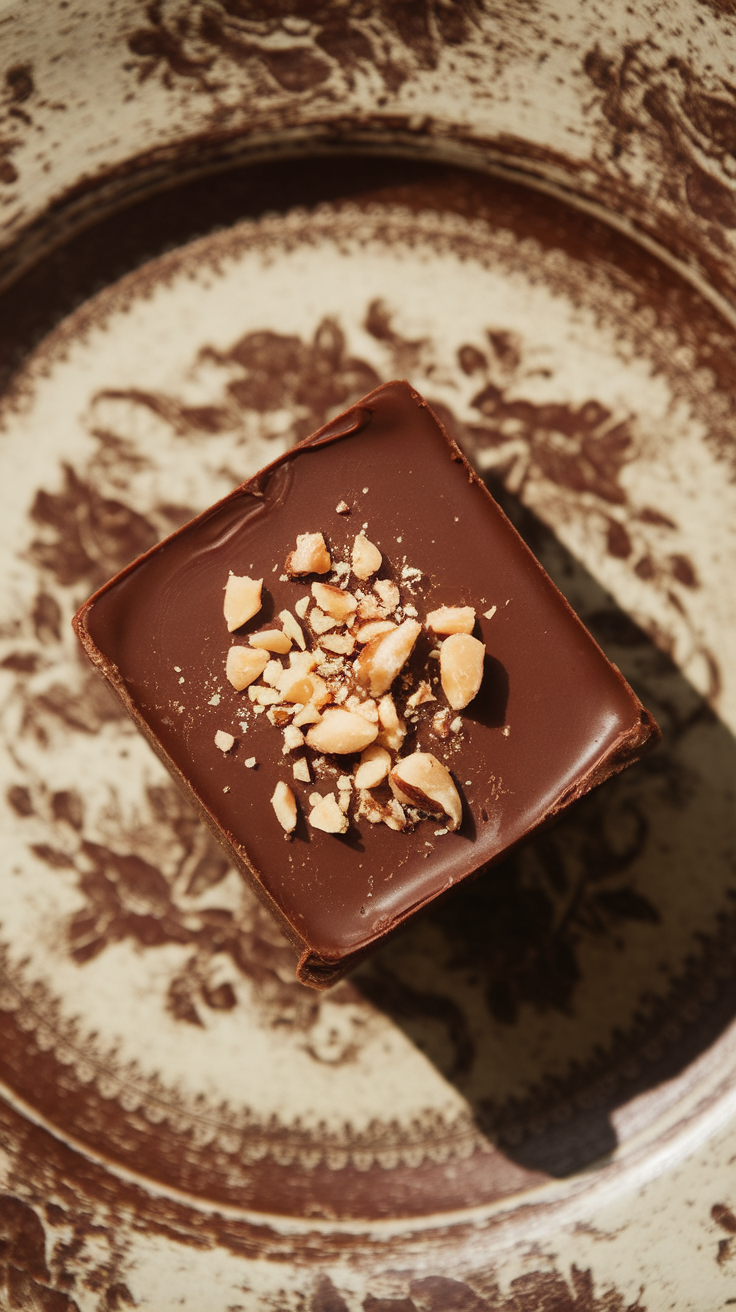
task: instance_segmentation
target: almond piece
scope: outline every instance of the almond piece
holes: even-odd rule
[[[276,660],[269,660],[262,674],[263,681],[271,686],[275,687],[283,672],[283,667],[280,661]]]
[[[294,608],[296,614],[300,619],[304,618],[308,609],[310,599],[308,595],[302,597],[295,603]]]
[[[435,816],[446,816],[448,830],[457,830],[462,820],[462,803],[449,771],[436,757],[429,753],[417,752],[398,761],[389,777],[391,789],[398,801],[410,805]]]
[[[292,791],[284,781],[278,781],[271,800],[277,819],[286,833],[291,833],[297,825],[297,812],[296,801]]]
[[[306,647],[306,641],[301,627],[288,609],[284,609],[279,614],[279,618],[282,623],[284,633],[303,651]]]
[[[323,634],[336,627],[338,622],[335,618],[324,613],[319,607],[315,606],[311,611],[308,618],[310,626],[315,633],[319,635]]]
[[[307,783],[311,782],[311,778],[309,764],[306,758],[302,757],[297,759],[294,763],[292,772],[295,780],[301,782]]]
[[[307,674],[314,670],[320,662],[320,656],[319,652],[295,651],[289,652],[289,665],[292,670],[297,670],[301,673]]]
[[[485,646],[482,642],[468,634],[458,632],[447,637],[442,645],[440,656],[440,677],[443,690],[450,706],[455,710],[460,710],[469,704],[480,690],[484,668]]]
[[[226,582],[223,611],[230,633],[241,626],[258,613],[261,607],[261,594],[263,579],[254,580],[246,576],[238,576],[231,574]]]
[[[275,629],[268,629],[249,635],[249,642],[252,647],[280,654],[285,654],[291,650],[291,640],[283,630]]]
[[[287,726],[283,732],[284,743],[283,754],[286,754],[303,746],[305,741],[304,736],[299,728],[292,724]]]
[[[360,752],[376,739],[379,730],[362,717],[350,711],[340,708],[329,708],[324,713],[319,723],[313,726],[307,733],[306,740],[308,745],[317,751],[332,754],[351,754]]]
[[[229,752],[234,745],[235,739],[233,735],[223,730],[217,730],[215,736],[215,745],[224,753]]]
[[[385,609],[376,596],[359,596],[357,612],[358,618],[363,621],[385,620],[387,616]]]
[[[400,595],[398,587],[392,580],[385,579],[377,580],[373,585],[375,593],[379,596],[380,600],[389,612],[394,611],[398,605],[400,600]]]
[[[297,711],[292,722],[294,726],[300,728],[306,725],[317,723],[321,718],[321,714],[313,704],[307,703],[302,709]]]
[[[360,644],[364,644],[370,641],[374,638],[389,632],[398,627],[393,621],[387,620],[374,620],[363,624],[359,627],[355,634],[356,639]]]
[[[285,562],[286,573],[293,577],[312,573],[323,574],[329,572],[331,568],[331,559],[322,533],[310,533],[298,535],[296,549],[290,553]]]
[[[266,687],[259,685],[250,685],[248,689],[248,695],[251,702],[262,707],[273,706],[281,701],[281,694],[277,689],[270,687]]]
[[[393,752],[399,751],[406,735],[406,728],[399,716],[392,696],[389,694],[381,698],[378,706],[379,720],[381,729],[377,742],[382,746]]]
[[[226,662],[226,676],[233,687],[239,691],[248,687],[263,671],[268,663],[268,651],[239,646],[232,646],[228,652]]]
[[[355,773],[355,786],[357,790],[369,789],[376,786],[386,778],[391,768],[391,757],[389,751],[373,742],[362,752],[359,765]]]
[[[436,700],[429,684],[426,680],[421,680],[415,692],[407,699],[406,706],[413,709],[419,706]]]
[[[474,607],[457,607],[443,606],[427,614],[426,621],[427,627],[437,634],[454,634],[458,633],[471,634],[475,623],[476,614]]]
[[[388,691],[410,654],[421,631],[421,625],[415,620],[407,619],[397,629],[373,639],[365,645],[354,666],[357,682],[366,687],[372,696],[377,696]]]
[[[352,554],[352,569],[357,578],[364,580],[368,578],[380,568],[382,561],[382,555],[378,548],[366,537],[362,530],[355,538]]]
[[[342,655],[351,655],[355,646],[355,641],[350,635],[344,634],[329,635],[329,634],[320,638],[320,647],[332,653]]]
[[[324,832],[334,834],[344,834],[348,828],[348,817],[341,811],[333,794],[328,794],[315,805],[308,818],[311,826]]]
[[[318,607],[324,612],[339,621],[345,621],[357,608],[357,599],[350,593],[331,584],[312,582],[311,590]]]

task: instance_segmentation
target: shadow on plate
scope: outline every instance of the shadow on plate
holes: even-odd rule
[[[497,482],[488,481],[492,492],[594,636],[660,722],[664,741],[654,753],[586,798],[558,824],[529,840],[506,860],[457,889],[356,971],[352,983],[403,1031],[468,1102],[480,1130],[521,1166],[564,1177],[606,1157],[619,1143],[612,1113],[637,1095],[658,1089],[651,1112],[663,1110],[670,1097],[665,1086],[715,1040],[736,1013],[733,967],[735,871],[731,781],[736,775],[736,742],[706,701],[540,520]]]

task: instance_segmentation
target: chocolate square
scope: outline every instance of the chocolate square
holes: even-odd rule
[[[397,926],[452,886],[507,853],[515,844],[657,743],[657,725],[582,625],[421,397],[404,381],[379,388],[122,571],[81,607],[73,623],[86,652],[119,694],[127,710],[301,954],[297,974],[306,983],[326,988]],[[313,782],[297,783],[279,729],[224,677],[228,646],[275,625],[318,576],[290,579],[283,565],[299,534],[322,532],[334,563],[349,561],[354,538],[363,527],[384,557],[379,576],[397,582],[402,602],[422,618],[439,606],[473,606],[478,616],[474,632],[486,645],[485,675],[478,695],[463,710],[436,717],[446,707],[429,636],[424,630],[406,667],[414,682],[398,677],[393,688],[401,714],[422,673],[436,698],[412,711],[401,753],[430,752],[450,770],[462,800],[463,822],[454,833],[435,818],[410,811],[405,832],[369,820],[352,805],[346,834],[324,833],[308,824],[311,793],[333,791],[357,761],[305,749]],[[223,590],[230,573],[264,578],[262,611],[230,636],[223,617]],[[286,781],[296,797],[300,820],[287,838],[270,803],[278,781]],[[344,572],[319,579],[370,592],[372,581],[348,580]],[[217,731],[232,733],[236,744],[225,753],[214,744]],[[379,802],[392,796],[384,783],[376,791]]]

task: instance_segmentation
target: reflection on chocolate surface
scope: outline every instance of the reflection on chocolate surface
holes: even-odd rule
[[[418,396],[405,384],[393,383],[374,392],[114,579],[80,610],[74,624],[88,654],[174,774],[189,789],[205,818],[301,951],[299,977],[317,987],[333,981],[355,958],[452,885],[502,854],[657,741],[656,725],[588,636]],[[225,642],[221,593],[229,572],[265,579],[264,607],[247,627],[255,632],[306,593],[306,580],[275,576],[285,551],[303,531],[324,533],[335,563],[346,558],[361,524],[382,552],[389,575],[420,617],[445,604],[474,605],[489,659],[480,692],[465,710],[461,731],[439,735],[426,716],[410,728],[401,756],[419,749],[450,766],[463,799],[463,822],[454,836],[426,817],[410,834],[352,817],[345,839],[299,825],[287,850],[269,804],[276,787],[285,777],[301,799],[302,818],[312,789],[333,785],[355,766],[355,753],[317,770],[318,751],[307,752],[315,782],[296,786],[267,717],[243,723],[243,699],[222,677]],[[235,751],[216,752],[214,735],[223,729],[239,736]],[[436,686],[435,710],[447,704]],[[255,758],[258,766],[245,774],[244,761]]]

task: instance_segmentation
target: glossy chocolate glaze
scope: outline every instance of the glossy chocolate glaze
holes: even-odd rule
[[[127,708],[174,774],[187,785],[207,820],[277,915],[291,940],[302,950],[299,977],[320,987],[333,981],[361,954],[421,907],[511,847],[657,741],[657,730],[651,717],[581,624],[421,398],[404,382],[381,387],[122,572],[82,607],[74,623],[88,653],[121,695]],[[399,574],[403,560],[424,572],[412,599],[421,615],[441,604],[475,605],[488,655],[482,691],[465,711],[463,734],[444,742],[430,732],[428,719],[405,741],[404,752],[418,746],[446,761],[463,797],[464,818],[459,833],[436,835],[437,821],[424,820],[409,834],[361,820],[342,837],[319,832],[300,820],[292,843],[284,840],[269,802],[278,779],[287,779],[305,808],[314,785],[292,785],[290,761],[281,754],[281,734],[261,715],[240,733],[245,694],[235,692],[223,677],[228,640],[222,615],[222,590],[229,571],[264,577],[264,608],[243,630],[257,629],[308,591],[305,583],[280,580],[284,557],[299,533],[321,531],[332,549],[343,555],[363,524],[384,555],[384,572]],[[237,747],[225,756],[213,744],[220,727],[236,733]],[[336,758],[333,784],[345,768],[345,758]],[[340,500],[350,505],[350,515],[336,513]],[[249,771],[243,762],[254,755],[259,765]],[[216,686],[220,704],[209,704]]]

